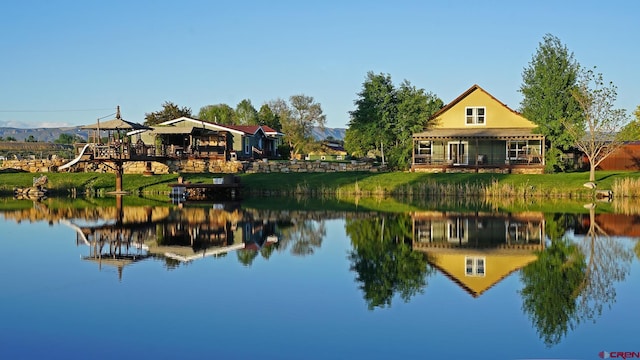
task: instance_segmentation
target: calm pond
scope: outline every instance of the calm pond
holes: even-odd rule
[[[425,207],[405,213],[370,212],[364,207],[345,207],[339,211],[301,203],[287,211],[269,209],[269,204],[283,205],[290,200],[266,199],[258,206],[244,203],[173,204],[129,197],[79,200],[49,199],[39,202],[0,199],[0,319],[0,359],[54,358],[65,359],[183,359],[188,358],[229,359],[496,359],[640,357],[636,324],[640,324],[639,216],[585,207],[573,213],[473,211],[446,211]]]

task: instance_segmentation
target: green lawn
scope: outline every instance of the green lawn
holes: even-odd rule
[[[547,197],[580,198],[592,196],[592,191],[582,185],[588,181],[588,173],[569,173],[534,175],[457,173],[447,174],[432,174],[401,172],[378,173],[360,172],[337,172],[335,173],[279,173],[239,174],[245,193],[289,195],[293,194],[350,196],[354,195],[367,196],[399,195],[420,196],[443,195],[461,195],[478,194],[480,190],[494,197],[512,196],[521,197]],[[69,189],[76,188],[79,194],[87,191],[93,194],[101,194],[115,189],[115,175],[98,173],[48,173],[48,189],[53,193],[63,195],[68,193]],[[123,189],[136,194],[167,194],[170,189],[168,184],[177,181],[178,174],[148,176],[138,175],[123,175]],[[0,192],[11,194],[14,187],[28,187],[39,174],[23,173],[0,173]],[[616,180],[629,179],[636,183],[640,182],[640,172],[602,171],[596,173],[596,181],[599,189],[612,189]],[[222,174],[183,174],[184,179],[193,183],[211,183],[213,178]]]

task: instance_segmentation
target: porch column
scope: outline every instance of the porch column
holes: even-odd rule
[[[443,166],[448,165],[447,150],[447,146],[448,140],[443,140],[442,144],[443,146]]]
[[[415,157],[416,143],[417,141],[414,137],[413,141],[412,150],[412,159],[411,168],[413,171],[413,167],[415,163]]]
[[[479,156],[479,142],[477,136],[475,139],[475,155],[476,160],[475,162],[477,168],[479,164],[478,160]]]
[[[545,147],[546,149],[545,143],[545,139],[544,136],[541,140],[541,143],[542,165],[545,165]]]

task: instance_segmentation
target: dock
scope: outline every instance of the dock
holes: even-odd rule
[[[180,176],[177,183],[169,184],[171,191],[170,197],[174,202],[195,201],[220,200],[236,200],[240,198],[241,183],[238,177],[233,175],[227,175],[220,178],[213,178],[211,183],[194,183],[184,182]]]

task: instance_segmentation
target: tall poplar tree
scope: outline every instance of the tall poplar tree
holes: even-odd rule
[[[563,171],[565,167],[561,160],[562,153],[570,148],[574,143],[574,139],[570,133],[566,131],[566,124],[579,124],[583,120],[582,111],[573,94],[576,87],[580,67],[574,57],[556,36],[546,34],[529,64],[523,71],[520,91],[523,95],[520,110],[524,117],[532,121],[538,125],[538,132],[546,136],[549,145],[546,155],[547,171]]]

